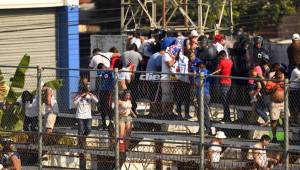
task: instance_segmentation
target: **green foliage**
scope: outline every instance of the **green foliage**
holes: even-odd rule
[[[13,79],[12,77],[11,82],[8,94],[5,98],[5,103],[9,104],[7,108],[3,110],[0,110],[0,126],[2,129],[11,130],[22,130],[25,113],[24,108],[20,105],[14,105],[14,104],[21,95],[25,84],[25,75],[28,69],[27,67],[29,66],[30,60],[30,56],[26,54],[25,54],[21,60],[15,73]],[[45,83],[46,84],[53,89],[57,90],[58,89],[63,86],[63,82],[62,78],[57,80],[53,80]],[[5,79],[4,78],[0,71],[0,80],[1,82]],[[36,94],[36,90],[35,90],[31,93]]]
[[[16,92],[17,89],[23,89],[25,82],[25,74],[28,69],[27,67],[29,66],[30,60],[30,56],[26,54],[25,54],[21,60],[15,73],[10,86],[10,89],[6,98],[6,102],[11,103],[12,103],[16,102],[17,98],[19,98],[21,94]]]
[[[259,30],[260,29],[268,24],[271,25],[275,25],[279,23],[281,17],[285,15],[289,15],[294,13],[297,11],[297,7],[299,7],[298,0],[261,0],[257,1],[247,0],[243,1],[243,3],[237,0],[234,0],[234,4],[237,8],[234,9],[234,11],[238,11],[238,15],[236,18],[236,22],[241,26],[245,26],[248,30],[253,31]]]

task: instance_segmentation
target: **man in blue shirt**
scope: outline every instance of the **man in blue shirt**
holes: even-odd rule
[[[109,116],[110,123],[112,121],[113,117],[113,111],[111,106],[112,98],[112,94],[114,87],[114,73],[108,69],[103,63],[99,63],[101,64],[98,64],[97,68],[96,89],[96,93],[97,91],[99,101],[97,106],[98,110],[101,114],[102,122],[102,127],[103,129],[107,129],[106,120],[106,116]]]

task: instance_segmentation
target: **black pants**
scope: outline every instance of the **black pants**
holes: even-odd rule
[[[175,83],[174,94],[175,94],[176,110],[180,115],[181,111],[181,107],[184,103],[185,109],[185,113],[186,115],[189,114],[189,110],[191,99],[191,88],[190,84],[182,81],[179,81]]]
[[[136,112],[137,106],[137,105],[136,101],[139,95],[138,84],[138,80],[135,78],[128,86],[128,90],[130,90],[131,94],[132,110],[132,111]]]
[[[23,127],[23,130],[26,131],[37,131],[38,118],[37,116],[33,117],[31,117],[25,116]]]
[[[98,95],[98,97],[99,101],[97,106],[98,110],[101,114],[102,122],[102,126],[107,126],[106,123],[106,116],[109,116],[109,120],[112,121],[113,119],[113,111],[111,106],[112,98],[112,91],[107,91],[101,90]]]

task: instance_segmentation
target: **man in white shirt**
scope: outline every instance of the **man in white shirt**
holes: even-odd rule
[[[162,57],[162,73],[168,73],[166,74],[162,74],[161,80],[162,96],[161,102],[162,102],[163,109],[163,113],[171,119],[178,117],[173,113],[173,107],[174,95],[173,97],[174,89],[174,82],[176,82],[172,80],[173,76],[170,76],[170,73],[175,73],[176,71],[175,66],[176,60],[176,56],[177,56],[180,49],[177,46],[173,45],[166,49],[161,51]]]
[[[93,53],[93,56],[90,61],[89,66],[92,69],[97,69],[98,64],[103,63],[106,68],[110,68],[110,64],[113,53],[110,52],[104,53],[103,54],[99,48],[95,48],[92,53]],[[94,90],[95,88],[96,79],[97,75],[95,71],[91,71],[90,74],[90,81],[91,89]]]
[[[94,68],[94,69],[99,65],[97,64],[102,63],[106,66],[105,67],[109,68],[110,67],[110,63],[111,59],[113,53],[110,52],[104,53],[103,54],[99,48],[95,48],[93,51],[93,56],[91,60],[90,61],[89,66],[90,68]]]
[[[291,74],[290,83],[290,87],[289,102],[289,106],[291,113],[291,123],[300,124],[300,87],[300,64],[295,68],[294,68]]]

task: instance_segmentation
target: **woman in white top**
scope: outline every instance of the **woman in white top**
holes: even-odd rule
[[[130,92],[126,90],[123,93],[120,100],[118,101],[119,109],[119,123],[120,133],[119,135],[121,140],[120,141],[120,151],[125,151],[126,145],[124,139],[126,135],[129,136],[131,135],[132,123],[132,119],[131,115],[134,115],[132,109],[131,96]]]
[[[211,140],[211,145],[214,145],[210,147],[209,146],[208,153],[208,159],[209,167],[211,168],[215,168],[217,169],[221,167],[218,167],[218,163],[220,162],[220,159],[222,151],[222,147],[217,145],[223,145],[224,143],[223,139],[227,138],[226,137],[225,133],[222,131],[218,131],[216,134],[215,138]]]
[[[77,108],[76,113],[76,117],[78,120],[78,135],[88,135],[91,131],[92,116],[91,111],[92,103],[97,103],[98,101],[97,97],[91,93],[89,91],[87,87],[85,85],[82,89],[80,94],[76,96],[74,100],[74,104]]]

